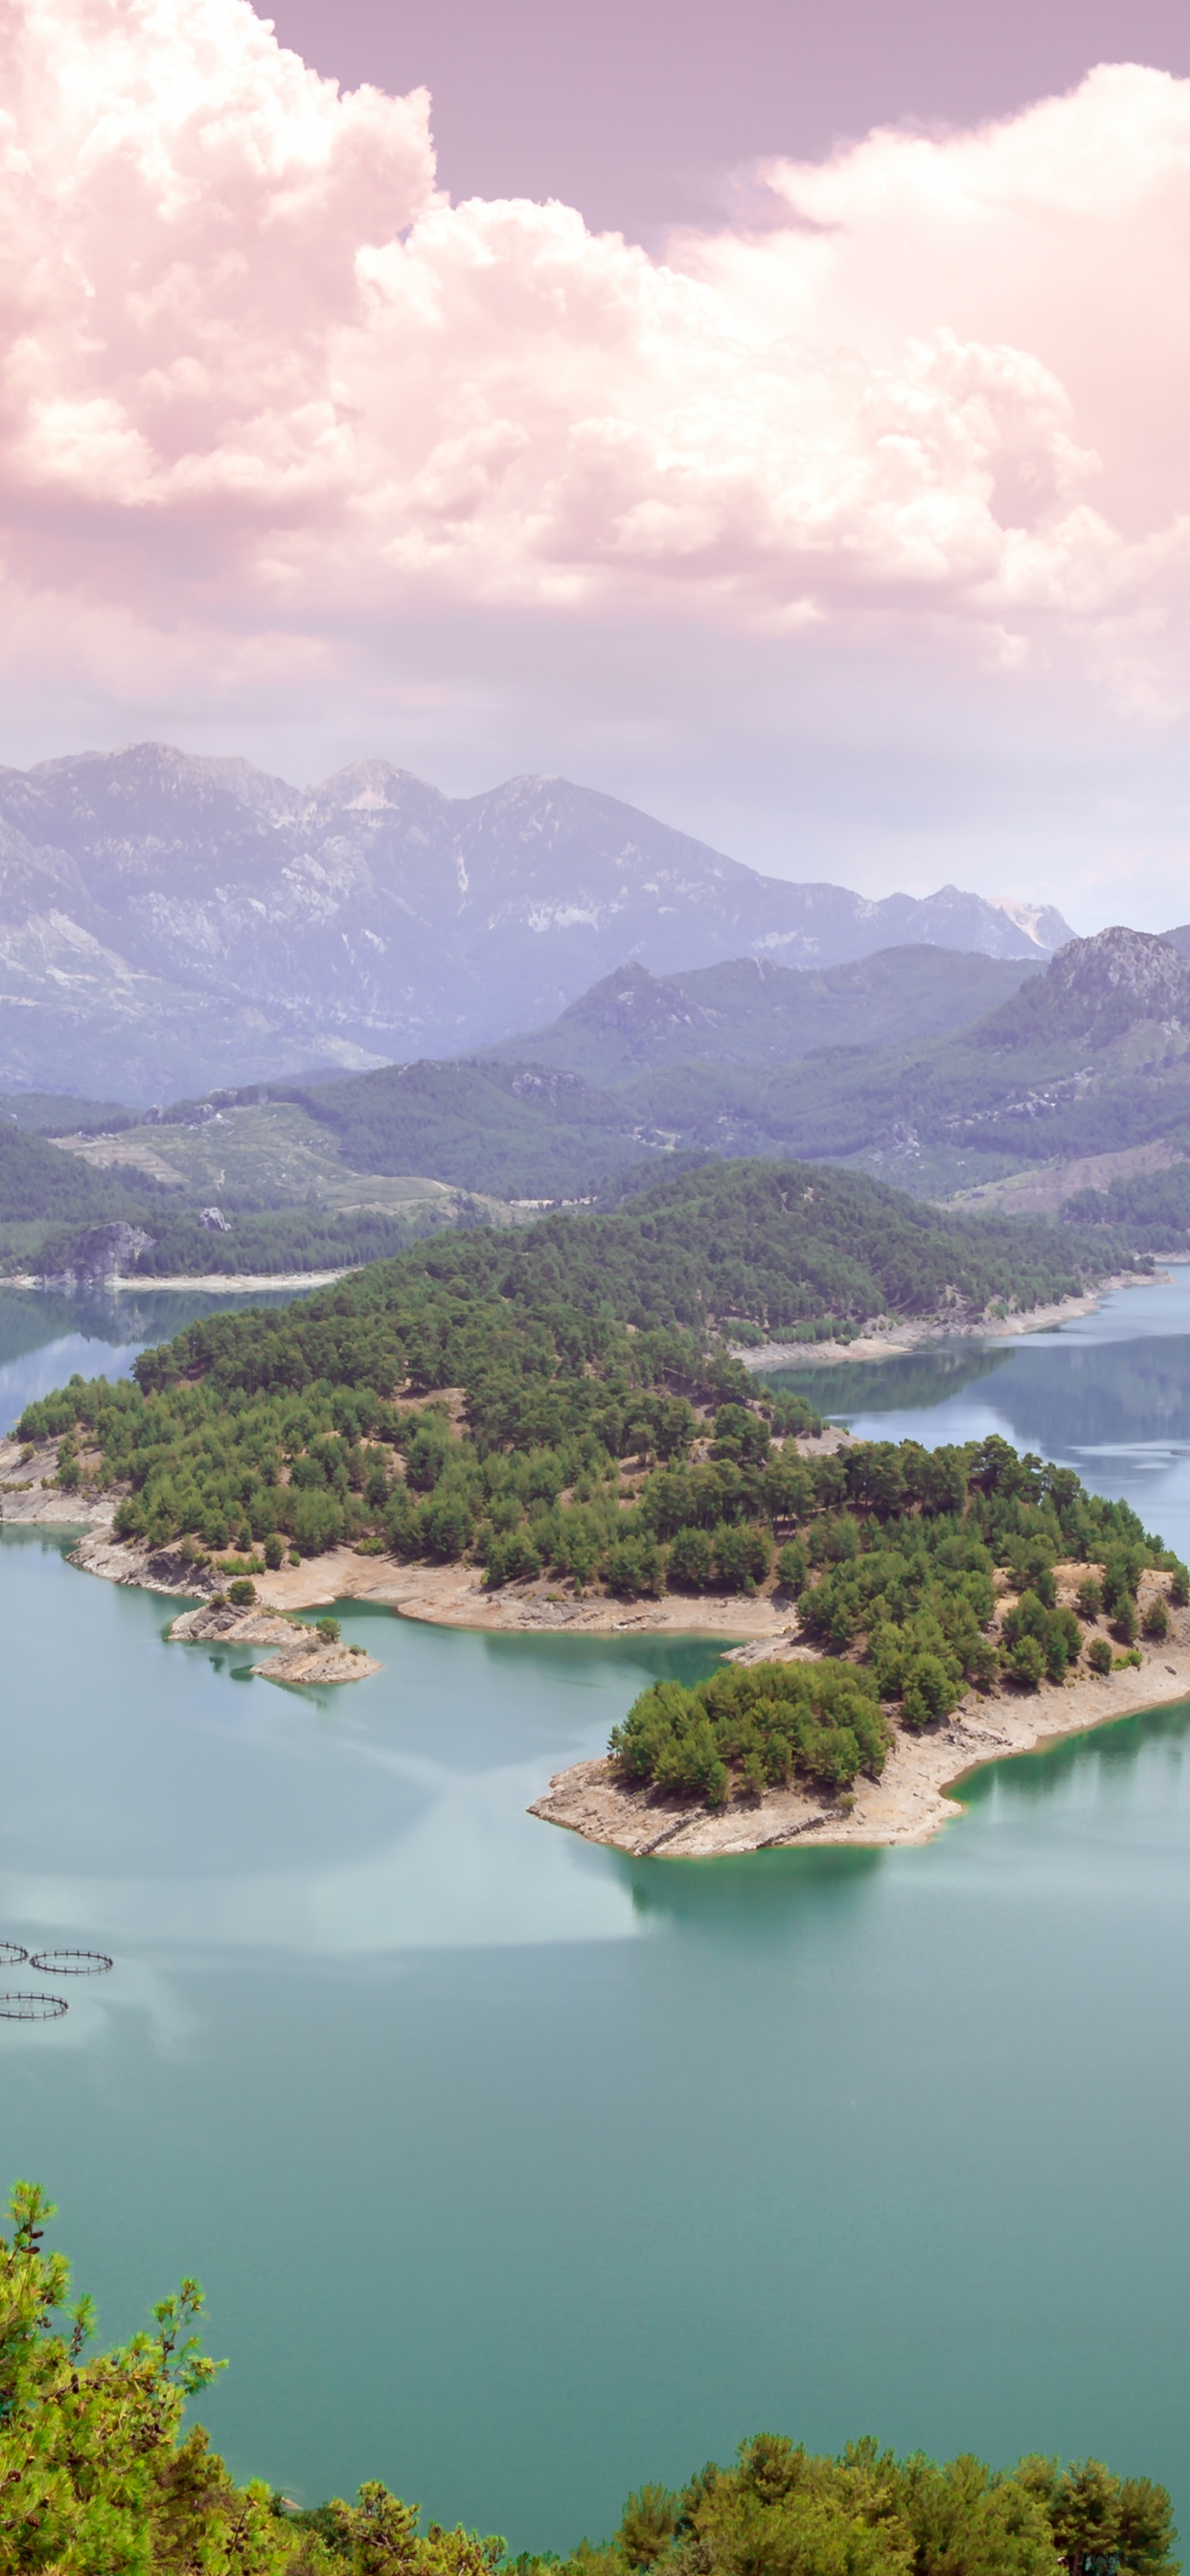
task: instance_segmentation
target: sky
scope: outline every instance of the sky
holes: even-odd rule
[[[0,15],[0,286],[8,342],[0,403],[0,758],[17,763],[149,737],[245,756],[299,781],[378,754],[465,795],[522,771],[561,773],[621,796],[771,873],[922,892],[946,881],[1059,905],[1080,931],[1120,918],[1154,929],[1190,916],[1190,11],[1155,0],[1041,0],[992,13],[950,0],[683,0],[486,0],[280,0],[274,20],[235,0],[10,0]]]

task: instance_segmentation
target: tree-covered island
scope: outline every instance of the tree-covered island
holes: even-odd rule
[[[355,2498],[302,2507],[258,2481],[238,2486],[198,2425],[183,2429],[184,2405],[209,2385],[218,2367],[200,2349],[201,2290],[191,2279],[155,2307],[151,2328],[110,2352],[91,2351],[95,2311],[86,2298],[69,2307],[69,2268],[43,2241],[52,2208],[38,2188],[19,2182],[12,2193],[10,2235],[0,2238],[0,2563],[8,2576],[325,2576],[633,2576],[891,2576],[1179,2576],[1169,2493],[1147,2477],[1121,2477],[1094,2459],[1067,2466],[1037,2455],[995,2473],[971,2456],[940,2464],[919,2453],[903,2461],[864,2438],[830,2459],[768,2432],[743,2443],[730,2468],[709,2463],[680,2491],[647,2484],[628,2498],[615,2536],[566,2555],[512,2554],[505,2539],[430,2522],[375,2480]]]

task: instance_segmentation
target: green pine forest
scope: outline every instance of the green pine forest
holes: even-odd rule
[[[507,2540],[429,2521],[374,2480],[354,2498],[301,2508],[260,2481],[237,2485],[197,2424],[184,2429],[184,2412],[221,2368],[201,2350],[202,2291],[192,2278],[154,2307],[151,2326],[110,2352],[92,2350],[96,2316],[90,2299],[71,2301],[68,2264],[44,2245],[52,2208],[39,2188],[19,2182],[12,2192],[10,2234],[0,2240],[0,2563],[8,2576],[285,2576],[607,2576],[654,2570],[658,2576],[1179,2576],[1169,2493],[1144,2476],[1121,2476],[1093,2458],[1068,2466],[1038,2455],[995,2473],[971,2456],[940,2465],[920,2453],[902,2461],[867,2437],[834,2458],[813,2455],[786,2437],[765,2432],[743,2443],[730,2467],[707,2463],[680,2491],[649,2483],[627,2498],[616,2534],[600,2545],[584,2540],[565,2558],[511,2553]]]

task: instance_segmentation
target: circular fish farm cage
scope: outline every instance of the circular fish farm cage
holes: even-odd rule
[[[0,1942],[0,1966],[16,1967],[28,1960],[29,1954],[26,1948],[14,1942],[4,1940]]]
[[[34,1993],[14,1992],[0,1993],[0,2018],[16,2021],[41,2022],[60,2017],[68,2011],[67,1999],[44,1992]]]
[[[112,1970],[113,1960],[109,1955],[89,1950],[59,1949],[31,1954],[29,1964],[36,1970],[55,1975],[89,1975],[103,1973]]]

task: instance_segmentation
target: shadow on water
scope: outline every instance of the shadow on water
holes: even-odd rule
[[[809,1847],[706,1860],[676,1859],[635,1860],[616,1853],[617,1869],[638,1918],[720,1942],[724,1937],[770,1950],[775,1938],[784,1944],[797,1939],[803,1920],[818,1936],[824,1916],[850,1916],[871,1883],[889,1863],[887,1851]]]

